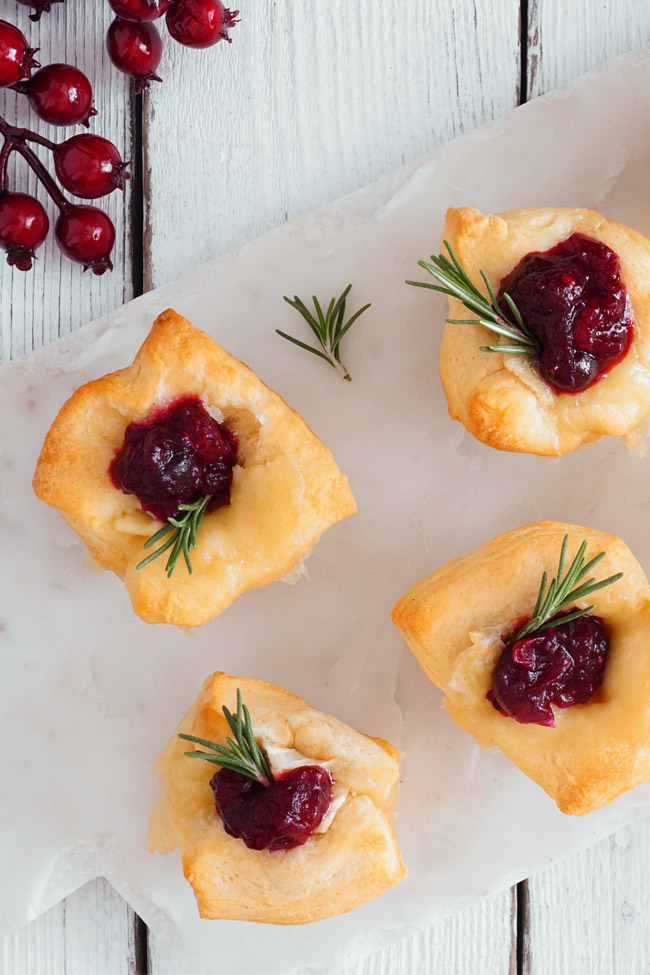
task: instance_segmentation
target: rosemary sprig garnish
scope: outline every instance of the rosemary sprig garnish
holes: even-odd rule
[[[177,506],[184,514],[173,518],[169,517],[167,523],[147,540],[144,544],[144,548],[148,549],[163,539],[166,539],[160,546],[137,565],[138,570],[142,568],[160,556],[171,548],[171,552],[168,558],[165,568],[168,578],[171,577],[182,553],[190,576],[193,571],[190,559],[190,551],[196,544],[197,536],[210,499],[210,495],[203,495],[196,501],[190,504],[182,503]]]
[[[570,604],[614,583],[623,577],[624,573],[620,572],[598,582],[592,577],[583,581],[591,571],[607,554],[602,551],[585,564],[585,554],[588,542],[584,539],[568,571],[564,574],[567,545],[570,535],[566,534],[563,540],[556,576],[546,591],[547,573],[543,573],[536,603],[530,619],[512,638],[513,643],[534,632],[542,631],[578,618],[594,610],[594,605],[580,608],[557,619],[552,618]]]
[[[284,300],[301,314],[318,340],[321,349],[315,348],[276,328],[276,333],[298,346],[322,358],[341,373],[346,381],[350,381],[351,377],[340,359],[340,347],[342,339],[359,317],[370,307],[370,303],[365,305],[345,321],[346,301],[352,286],[349,284],[338,299],[332,298],[325,313],[315,295],[312,299],[316,313],[316,317],[310,312],[302,300],[296,295],[293,300],[284,295]]]
[[[222,710],[235,739],[226,738],[227,747],[209,741],[192,735],[179,734],[178,738],[208,747],[213,753],[197,750],[185,752],[186,757],[199,758],[241,774],[264,785],[268,785],[274,780],[269,763],[254,738],[249,710],[246,705],[242,705],[241,690],[237,688],[237,711],[235,716],[223,705]]]
[[[489,302],[475,286],[460,263],[451,245],[445,239],[444,244],[451,260],[444,255],[431,256],[431,262],[419,261],[419,265],[430,273],[441,284],[435,285],[426,282],[406,281],[408,285],[430,289],[460,300],[465,307],[480,317],[469,319],[446,319],[449,324],[478,324],[495,333],[508,339],[508,343],[480,347],[482,351],[516,354],[534,357],[538,354],[534,337],[526,328],[516,305],[508,294],[504,292],[503,299],[508,307],[506,311],[498,302],[493,288],[484,270],[479,271],[489,294]]]

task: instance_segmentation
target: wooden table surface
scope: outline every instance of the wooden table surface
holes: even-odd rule
[[[241,0],[242,22],[233,32],[233,44],[196,53],[166,40],[161,72],[165,81],[137,99],[105,55],[104,35],[112,16],[106,0],[68,0],[32,26],[25,8],[4,0],[1,13],[24,30],[41,52],[42,63],[60,60],[74,62],[92,78],[98,115],[91,128],[113,140],[134,162],[134,177],[125,196],[114,194],[108,206],[118,230],[114,273],[95,279],[61,257],[50,239],[33,273],[24,274],[0,265],[1,356],[8,361],[46,343],[279,224],[350,191],[606,61],[650,41],[649,0],[304,0]],[[344,975],[410,975],[526,972],[538,975],[633,975],[650,971],[650,820],[626,828],[592,849],[555,864],[511,890],[491,896],[410,939],[386,949],[349,968]],[[0,970],[5,975],[98,975],[102,973],[186,973],[182,959],[163,955],[141,921],[103,879],[97,879],[4,942]],[[0,94],[1,114],[47,132],[12,92]],[[20,164],[16,188],[34,187],[34,181]],[[481,185],[469,203],[481,206]]]

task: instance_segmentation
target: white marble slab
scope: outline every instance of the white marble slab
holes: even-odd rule
[[[6,749],[5,790],[0,809],[12,837],[0,906],[5,926],[22,924],[90,877],[103,872],[162,938],[186,940],[188,967],[205,972],[284,971],[293,964],[324,972],[428,921],[481,892],[510,883],[553,857],[589,844],[650,804],[647,786],[583,821],[562,818],[548,798],[498,754],[481,753],[438,707],[440,695],[424,678],[387,620],[391,606],[417,578],[496,533],[544,516],[582,521],[628,537],[641,561],[650,566],[650,531],[638,514],[648,503],[647,462],[633,459],[619,443],[605,443],[553,464],[497,454],[475,443],[448,419],[435,368],[443,303],[403,285],[419,258],[436,249],[445,205],[472,202],[487,210],[540,203],[594,206],[649,233],[650,214],[644,191],[649,147],[637,117],[648,108],[650,63],[643,54],[632,56],[451,145],[424,162],[277,232],[125,308],[58,345],[4,368],[0,398],[3,432],[0,522],[10,557],[3,564],[2,640],[8,675],[2,721]],[[129,361],[155,313],[171,303],[247,362],[306,416],[350,476],[361,513],[325,535],[309,564],[311,579],[291,588],[278,584],[242,597],[225,615],[189,637],[168,627],[148,627],[132,616],[124,589],[115,577],[88,573],[80,546],[65,525],[31,496],[28,485],[41,440],[57,407],[79,382]],[[251,927],[242,940],[240,924],[200,922],[174,857],[149,857],[143,839],[154,790],[149,767],[208,671],[216,668],[277,681],[361,728],[394,740],[407,752],[398,830],[411,875],[400,888],[351,915],[296,930]],[[275,336],[273,327],[300,328],[280,296],[284,293],[337,293],[351,279],[355,298],[374,306],[350,335],[347,358],[352,385]],[[619,504],[618,484],[625,482],[627,505]],[[507,822],[508,847],[495,842]],[[398,474],[385,462],[398,451]]]

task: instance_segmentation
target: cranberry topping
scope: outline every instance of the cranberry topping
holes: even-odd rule
[[[211,495],[213,506],[229,503],[233,467],[236,462],[237,440],[230,431],[211,417],[197,397],[186,397],[160,410],[143,423],[132,423],[126,428],[123,445],[110,464],[109,473],[114,485],[125,493],[136,495],[143,509],[162,521],[179,514],[179,504],[195,502],[202,494]]]
[[[537,341],[541,376],[558,392],[578,392],[592,385],[625,356],[633,337],[634,319],[627,291],[621,280],[619,257],[605,244],[577,232],[546,252],[533,252],[526,255],[513,271],[502,280],[497,300],[501,302],[504,292],[508,293],[517,307],[528,330]]]
[[[227,833],[242,840],[251,849],[287,850],[304,844],[321,822],[331,805],[333,780],[329,772],[320,766],[302,766],[275,777],[269,785],[264,785],[228,769],[221,769],[209,781],[215,797],[217,812]]]
[[[551,703],[560,709],[587,702],[604,678],[609,650],[609,638],[606,625],[600,617],[587,614],[541,632],[531,634],[513,643],[507,643],[496,665],[493,676],[493,686],[487,696],[496,709],[522,723],[534,723],[549,727],[555,727]],[[555,616],[556,619],[574,612],[575,607]]]

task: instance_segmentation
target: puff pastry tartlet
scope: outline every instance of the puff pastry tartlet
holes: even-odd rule
[[[155,767],[161,778],[159,799],[150,819],[149,838],[150,850],[165,853],[179,846],[185,875],[194,890],[201,918],[227,918],[278,924],[304,924],[354,909],[400,882],[406,874],[391,821],[398,790],[398,755],[390,743],[365,736],[332,717],[309,707],[304,700],[272,684],[216,673],[207,679],[198,699],[181,722]],[[288,769],[316,766],[333,781],[331,802],[313,833],[291,849],[250,848],[239,836],[229,835],[215,809],[216,786],[210,787],[216,765],[186,757],[187,743],[176,736],[183,733],[223,745],[230,732],[222,708],[235,712],[238,688],[250,712],[255,739],[266,756],[274,775],[281,779]]]
[[[47,436],[34,474],[34,490],[39,497],[56,508],[86,543],[95,559],[124,579],[136,613],[146,621],[196,626],[220,614],[239,594],[285,576],[308,553],[324,530],[357,509],[347,481],[324,446],[297,413],[242,363],[170,309],[159,316],[131,366],[80,387],[61,409]],[[164,557],[137,569],[143,558],[143,543],[163,524],[132,495],[115,484],[114,465],[125,449],[125,434],[145,435],[160,410],[175,411],[176,405],[200,412],[222,439],[222,448],[231,453],[222,482],[211,491],[218,492],[221,506],[206,510],[192,553],[192,575],[181,562],[170,578],[166,574]]]
[[[601,807],[650,776],[650,591],[643,570],[622,540],[595,530],[554,522],[537,522],[494,539],[467,556],[457,559],[416,584],[394,607],[392,618],[429,678],[446,693],[444,705],[454,720],[486,748],[496,745],[554,799],[562,812],[581,815]],[[552,706],[551,727],[526,714],[516,720],[494,702],[495,682],[511,633],[532,615],[543,572],[553,579],[564,535],[568,535],[567,562],[575,556],[582,539],[586,540],[586,560],[602,551],[606,553],[597,567],[598,578],[623,572],[624,578],[576,601],[576,607],[594,606],[588,616],[607,631],[610,650],[591,663],[601,667],[586,694]],[[545,661],[559,673],[564,661],[562,647],[556,660]]]
[[[488,216],[468,207],[448,210],[444,234],[474,286],[488,297],[480,272],[485,272],[495,292],[504,287],[520,302],[523,321],[535,322],[537,339],[545,328],[540,316],[548,315],[560,345],[554,362],[544,369],[544,349],[534,359],[526,355],[481,351],[495,336],[478,324],[447,324],[442,341],[440,371],[451,417],[461,422],[477,439],[497,449],[553,456],[564,454],[607,435],[624,437],[632,448],[636,447],[650,415],[650,242],[639,233],[592,210],[561,208],[525,208]],[[468,310],[457,298],[449,298],[449,319],[468,320]],[[577,243],[587,247],[573,265]],[[571,376],[560,375],[573,365]],[[604,356],[599,366],[593,357]],[[586,369],[585,378],[575,378]]]

